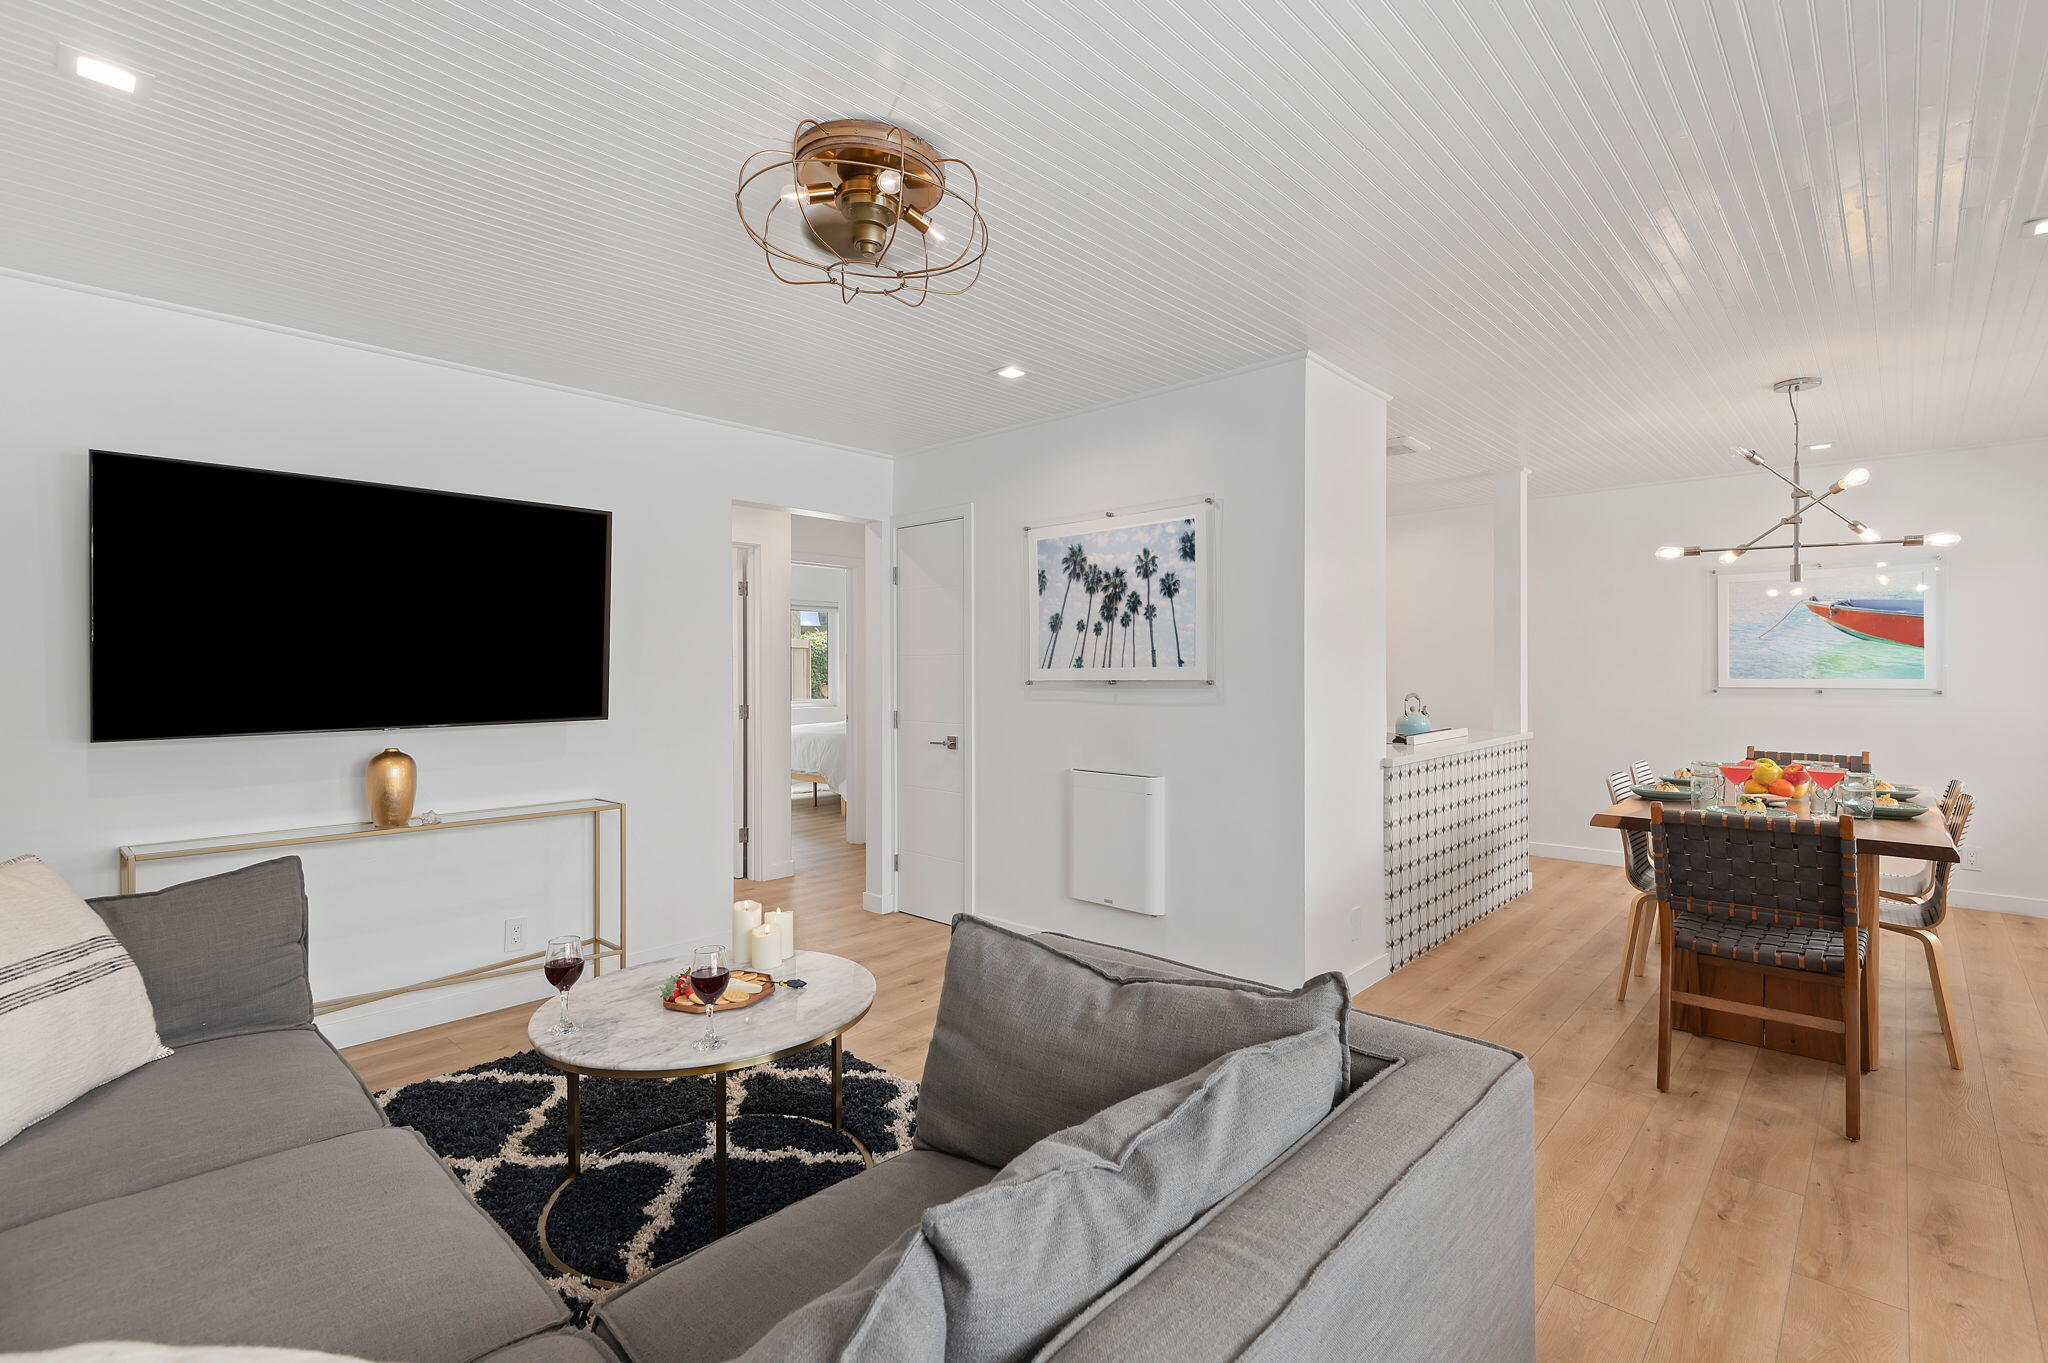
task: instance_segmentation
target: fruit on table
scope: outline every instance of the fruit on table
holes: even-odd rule
[[[1757,758],[1751,775],[1753,779],[1767,784],[1779,778],[1783,769],[1775,762],[1766,758]]]

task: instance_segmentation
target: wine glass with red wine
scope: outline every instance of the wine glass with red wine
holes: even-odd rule
[[[550,940],[544,959],[543,972],[549,984],[558,991],[559,1008],[558,1019],[548,1034],[554,1036],[568,1035],[577,1029],[569,1017],[569,991],[583,973],[584,965],[581,940],[575,936],[560,936]]]
[[[694,1044],[694,1049],[708,1051],[725,1045],[725,1039],[717,1035],[715,1025],[715,1005],[726,991],[730,978],[730,969],[723,945],[696,949],[687,979],[692,995],[706,1007],[707,1029],[705,1036]]]

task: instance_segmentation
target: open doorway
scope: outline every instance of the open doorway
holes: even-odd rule
[[[880,768],[881,673],[871,676],[871,665],[886,664],[886,648],[871,642],[879,625],[868,598],[880,552],[879,534],[871,524],[737,504],[734,509],[735,895],[794,908],[862,910],[867,883],[865,846],[874,808],[870,770]]]

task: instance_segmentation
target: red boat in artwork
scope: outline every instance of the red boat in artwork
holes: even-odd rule
[[[1813,600],[1806,603],[1807,609],[1828,624],[1854,637],[1924,647],[1924,599],[1846,599],[1831,601]]]

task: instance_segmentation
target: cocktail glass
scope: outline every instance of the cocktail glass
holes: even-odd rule
[[[1831,764],[1810,764],[1805,771],[1813,786],[1810,813],[1816,816],[1832,815],[1835,811],[1835,802],[1831,791],[1849,774],[1846,768]]]

